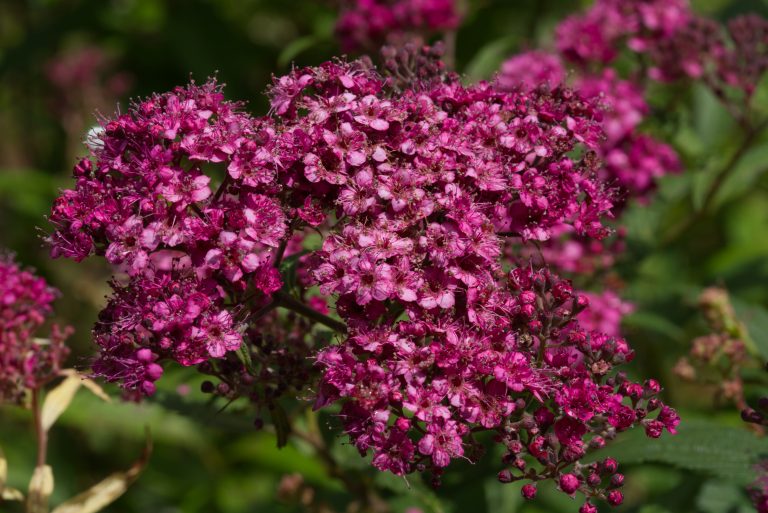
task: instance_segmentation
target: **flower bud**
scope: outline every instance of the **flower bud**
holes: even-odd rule
[[[562,491],[567,494],[570,495],[574,494],[578,488],[580,483],[578,478],[576,475],[568,473],[560,476],[559,481],[559,486]]]
[[[537,493],[537,487],[533,484],[526,484],[521,488],[521,493],[524,499],[529,500],[534,499]]]

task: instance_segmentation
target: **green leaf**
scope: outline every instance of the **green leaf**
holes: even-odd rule
[[[505,37],[494,41],[485,46],[478,51],[475,56],[466,66],[466,74],[471,80],[488,79],[492,77],[494,73],[498,71],[503,61],[509,54],[517,40],[517,37]]]
[[[711,480],[706,482],[700,491],[696,499],[696,503],[699,511],[703,513],[728,513],[734,511],[738,506],[746,504],[743,492],[739,486],[719,480]]]
[[[288,438],[291,428],[287,415],[283,407],[279,404],[275,404],[273,408],[270,409],[272,420],[275,427],[277,440],[277,447],[280,448],[284,447],[288,443]]]
[[[519,509],[523,499],[520,490],[522,483],[508,484],[500,484],[497,478],[492,478],[485,481],[484,485],[486,502],[486,511],[496,513],[516,513]]]
[[[735,298],[732,298],[732,303],[738,319],[746,325],[751,340],[744,342],[748,344],[752,341],[754,350],[758,351],[763,358],[768,359],[768,310],[759,305],[746,303]]]
[[[626,316],[622,320],[622,324],[631,329],[639,329],[648,331],[663,335],[672,340],[681,340],[684,335],[684,331],[677,325],[661,315],[648,311],[639,311]]]
[[[288,44],[281,52],[278,57],[277,62],[280,67],[284,67],[291,63],[297,56],[316,45],[319,40],[315,35],[309,35],[297,39]]]
[[[748,485],[754,478],[753,466],[760,457],[768,454],[768,439],[758,438],[745,429],[728,427],[708,421],[694,420],[684,420],[680,425],[678,435],[672,436],[667,434],[658,440],[648,439],[641,428],[622,435],[604,451],[598,451],[593,459],[599,459],[608,455],[617,459],[620,464],[636,464],[652,462],[668,464],[684,469],[720,478],[724,481],[738,485]]]
[[[752,190],[758,179],[768,171],[768,143],[764,143],[756,146],[747,151],[734,167],[730,174],[721,186],[714,201],[715,207],[740,196]]]
[[[254,376],[256,375],[256,371],[254,367],[250,352],[246,343],[244,341],[240,346],[235,352],[237,357],[251,375]]]

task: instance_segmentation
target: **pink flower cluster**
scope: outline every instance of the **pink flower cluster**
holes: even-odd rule
[[[624,316],[633,312],[635,308],[631,303],[624,302],[614,291],[607,290],[599,294],[590,292],[584,293],[590,304],[590,308],[580,313],[577,318],[583,329],[590,331],[599,331],[609,336],[616,337],[620,336],[621,332],[621,321]]]
[[[573,86],[576,93],[584,99],[598,105],[602,112],[602,121],[605,137],[599,149],[605,164],[601,172],[604,181],[619,185],[626,197],[645,199],[654,188],[657,177],[680,170],[680,164],[676,154],[672,148],[648,135],[639,133],[638,128],[650,111],[644,99],[644,93],[635,83],[619,78],[614,69],[608,68],[596,75],[585,71],[574,77]],[[549,88],[562,86],[566,75],[564,65],[559,56],[539,51],[532,51],[515,56],[504,63],[495,85],[503,90],[530,89],[538,84],[547,84]]]
[[[34,338],[35,333],[40,329],[52,313],[52,303],[57,296],[57,291],[48,286],[46,282],[29,271],[23,269],[9,256],[0,256],[0,402],[19,403],[23,401],[27,390],[37,389],[56,376],[69,351],[63,342],[72,330],[53,325],[50,337],[47,341]]]
[[[670,81],[685,78],[700,79],[722,95],[726,88],[735,88],[750,97],[763,74],[768,70],[768,20],[753,14],[740,16],[732,19],[724,29],[716,21],[699,17],[693,18],[670,38],[661,42],[652,48],[652,55],[654,66],[650,71],[652,78],[663,81]]]
[[[510,463],[529,453],[540,466],[509,479],[561,479],[563,462],[576,462],[590,444],[596,446],[638,423],[654,438],[665,428],[674,432],[678,416],[656,399],[658,383],[632,384],[612,369],[634,355],[623,339],[581,329],[574,317],[587,307],[587,298],[574,292],[569,282],[528,266],[504,272],[502,246],[506,236],[545,241],[567,224],[580,236],[601,239],[609,232],[601,222],[612,206],[613,192],[599,180],[600,113],[594,104],[565,89],[504,92],[486,83],[464,86],[441,65],[429,66],[434,76],[390,70],[406,60],[394,54],[383,77],[366,62],[330,62],[276,79],[270,91],[271,116],[254,119],[224,100],[217,84],[191,85],[141,101],[116,119],[106,120],[92,155],[75,166],[76,188],[62,193],[50,217],[57,230],[50,237],[53,255],[81,259],[96,253],[126,271],[127,278],[113,282],[114,293],[94,332],[101,351],[93,370],[108,380],[120,382],[132,394],[152,394],[165,360],[196,366],[222,381],[203,388],[232,398],[247,394],[260,405],[261,380],[276,384],[270,395],[301,386],[310,376],[272,378],[277,374],[307,372],[288,353],[293,346],[302,360],[312,323],[323,323],[340,333],[339,343],[322,347],[315,358],[322,373],[316,407],[341,401],[344,429],[361,453],[374,452],[374,466],[399,474],[428,469],[437,477],[453,458],[477,458],[476,431],[491,430],[510,452]],[[577,471],[567,488],[611,500],[604,485]],[[324,236],[321,249],[302,257],[295,240],[311,228]],[[298,333],[283,325],[274,311],[279,305],[307,318]],[[327,318],[327,306],[320,298],[305,299],[310,283],[335,300],[335,310],[344,322]]]
[[[768,463],[763,462],[755,467],[757,478],[750,488],[749,493],[757,513],[768,513]]]
[[[376,50],[385,43],[411,35],[428,35],[433,33],[457,28],[460,18],[454,0],[345,0],[345,6],[337,22],[336,32],[345,51]]]
[[[608,64],[616,58],[625,44],[635,52],[644,52],[661,41],[667,40],[687,24],[692,15],[687,0],[598,0],[585,12],[568,18],[558,26],[556,33],[557,47],[560,53],[568,60],[584,64],[589,63]]]

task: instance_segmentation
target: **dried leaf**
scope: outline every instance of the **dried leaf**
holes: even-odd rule
[[[96,396],[106,402],[111,403],[112,399],[103,389],[102,387],[93,380],[79,373],[73,369],[66,369],[60,372],[63,375],[69,376],[73,375],[78,376],[81,381],[81,385],[87,389]]]
[[[114,473],[84,492],[56,507],[51,513],[97,513],[118,499],[139,476],[148,462],[152,449],[151,440],[147,432],[147,441],[142,456],[127,471]]]
[[[24,501],[24,496],[22,492],[13,488],[7,487],[2,489],[0,493],[0,499],[3,501]]]
[[[48,431],[62,413],[66,410],[82,383],[79,375],[69,375],[55,388],[46,396],[42,409],[41,416],[41,422],[44,430]]]
[[[52,469],[47,465],[35,467],[35,469],[29,486],[26,513],[48,513],[48,502],[54,488],[54,481]]]

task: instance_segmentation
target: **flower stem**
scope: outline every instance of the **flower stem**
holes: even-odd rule
[[[37,445],[37,460],[36,465],[39,467],[46,465],[47,455],[48,435],[42,424],[40,397],[40,390],[36,388],[32,390],[31,406],[33,416],[34,428],[36,433]]]

